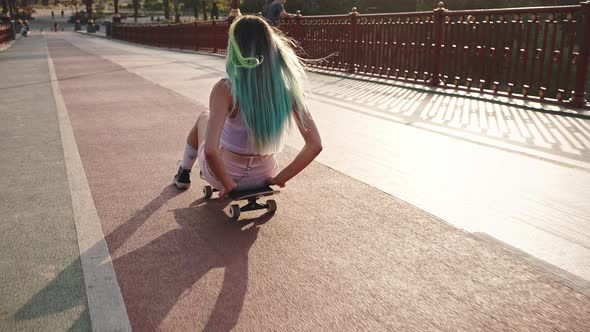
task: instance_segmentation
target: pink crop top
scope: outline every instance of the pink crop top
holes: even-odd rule
[[[238,154],[247,155],[257,155],[258,153],[252,150],[248,143],[248,134],[241,112],[238,113],[235,118],[227,117],[223,126],[220,141],[221,146],[230,151]]]

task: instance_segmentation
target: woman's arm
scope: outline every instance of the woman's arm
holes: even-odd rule
[[[221,133],[228,113],[231,109],[233,105],[233,101],[230,88],[228,84],[225,80],[220,80],[214,87],[210,96],[210,117],[207,126],[204,150],[205,157],[210,168],[214,175],[221,181],[223,188],[216,188],[220,190],[219,196],[223,199],[226,195],[237,187],[236,183],[232,179],[225,170],[224,164],[219,151]]]
[[[309,165],[323,149],[320,135],[310,113],[306,111],[303,115],[305,126],[303,126],[295,112],[293,112],[293,116],[296,122],[298,128],[305,142],[305,144],[303,148],[291,163],[272,179],[270,180],[269,184],[284,187],[286,183]]]

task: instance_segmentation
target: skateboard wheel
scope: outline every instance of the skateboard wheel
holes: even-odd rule
[[[208,199],[212,197],[213,193],[213,188],[211,186],[207,185],[203,187],[203,194],[204,198]]]
[[[229,217],[233,219],[238,219],[240,215],[240,207],[238,204],[234,204],[229,206]]]
[[[277,209],[277,204],[275,200],[271,199],[270,199],[266,201],[267,207],[268,212],[274,213]]]

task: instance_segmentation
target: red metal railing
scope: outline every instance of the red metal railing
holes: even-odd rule
[[[541,101],[568,104],[575,107],[588,107],[587,99],[590,95],[590,84],[588,74],[590,39],[590,2],[584,2],[579,5],[523,8],[450,11],[443,8],[442,4],[432,12],[421,12],[361,15],[354,10],[347,15],[321,16],[298,16],[282,22],[281,29],[300,43],[303,57],[314,59],[332,56],[311,66],[455,89],[469,90]],[[163,25],[116,25],[116,38],[150,45],[224,53],[227,45],[228,21],[211,21],[187,24]]]
[[[589,37],[582,25],[588,24],[590,6],[585,5],[586,14],[582,12],[582,6],[545,7],[501,10],[443,12],[445,19],[442,25],[442,35],[439,53],[441,66],[438,74],[443,84],[470,89],[474,87],[482,91],[490,90],[494,93],[515,94],[525,98],[532,97],[542,100],[548,98],[560,102],[572,98],[576,88],[575,73],[588,71],[587,65]],[[578,107],[583,105],[578,101]]]
[[[159,25],[151,24],[115,24],[113,31],[113,38],[141,44],[163,47],[195,50],[216,53],[225,53],[227,46],[229,22],[224,20],[188,23]]]
[[[7,43],[12,39],[12,32],[11,27],[10,25],[0,24],[0,45]]]

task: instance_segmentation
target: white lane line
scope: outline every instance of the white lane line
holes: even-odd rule
[[[92,331],[131,331],[130,323],[104,235],[79,154],[72,127],[58,83],[53,62],[47,49],[50,76],[56,105],[68,179],[78,240],[80,254],[92,327]]]

